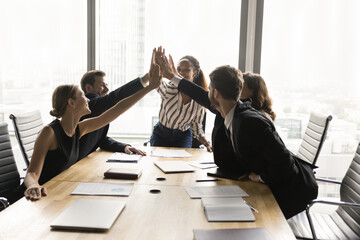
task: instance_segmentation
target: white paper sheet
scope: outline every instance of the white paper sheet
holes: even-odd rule
[[[193,155],[184,150],[180,150],[164,149],[157,148],[151,152],[151,156],[162,157],[168,157],[179,158],[190,157]]]
[[[90,195],[109,196],[129,196],[133,188],[134,184],[135,183],[101,183],[81,182],[71,194],[74,195]]]

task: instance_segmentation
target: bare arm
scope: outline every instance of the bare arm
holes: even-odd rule
[[[43,196],[47,196],[46,189],[40,186],[38,182],[44,163],[46,155],[49,150],[56,149],[58,144],[53,129],[49,126],[45,126],[41,131],[38,136],[35,142],[33,155],[28,169],[24,181],[25,185],[27,188],[24,194],[28,200],[38,200]]]

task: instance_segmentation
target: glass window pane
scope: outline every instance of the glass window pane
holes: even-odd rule
[[[356,0],[298,0],[294,1],[280,0],[265,1],[264,11],[263,39],[261,72],[268,85],[270,94],[273,99],[275,111],[278,115],[276,125],[287,128],[288,138],[284,138],[287,145],[293,148],[296,154],[302,135],[294,134],[296,129],[304,131],[308,121],[310,112],[315,111],[325,114],[330,114],[335,118],[331,121],[327,139],[323,147],[318,163],[317,176],[342,177],[347,169],[352,158],[359,140],[360,114],[360,67],[360,17],[358,13],[360,2]],[[301,123],[295,122],[297,118]]]
[[[184,55],[193,55],[199,60],[200,65],[208,79],[208,75],[215,67],[225,64],[238,66],[238,57],[240,26],[240,5],[241,1],[203,0],[194,1],[190,0],[178,0],[174,1],[160,0],[99,0],[99,28],[98,32],[99,44],[98,49],[99,53],[98,68],[105,71],[107,75],[106,79],[112,90],[146,73],[149,67],[152,49],[160,45],[164,46],[168,53],[172,54],[176,63]],[[119,134],[145,135],[149,137],[152,131],[152,127],[158,116],[160,104],[160,98],[155,90],[134,107],[120,117],[110,125],[110,133]],[[213,114],[207,114],[207,122],[206,131],[212,131]]]
[[[51,109],[51,95],[55,87],[61,84],[69,83],[80,84],[81,75],[86,71],[87,48],[86,34],[87,26],[86,13],[87,1],[57,0],[48,1],[44,0],[16,0],[12,1],[1,1],[0,8],[2,12],[0,16],[0,43],[0,117],[5,118],[0,120],[9,122],[8,113],[15,113],[33,109],[41,109],[44,123],[49,123],[53,118],[48,114]]]

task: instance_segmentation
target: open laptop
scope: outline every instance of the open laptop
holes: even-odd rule
[[[125,201],[113,200],[85,199],[77,199],[52,222],[50,226],[53,229],[85,230],[98,231],[105,231],[109,230],[125,206]]]

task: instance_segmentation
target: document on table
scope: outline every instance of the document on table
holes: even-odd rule
[[[154,161],[154,164],[159,168],[165,173],[172,173],[189,172],[194,172],[195,170],[195,169],[183,161]]]
[[[108,158],[107,162],[117,162],[132,163],[136,163],[141,160],[142,155],[134,154],[128,154],[119,152],[115,152]]]
[[[135,183],[99,183],[85,182],[81,182],[71,194],[72,195],[88,195],[109,196],[129,196],[133,188],[134,184]]]
[[[215,240],[222,239],[231,240],[248,239],[252,239],[271,240],[273,239],[269,233],[265,228],[244,228],[242,229],[223,229],[201,230],[197,229],[193,230],[194,234],[194,239],[197,240]]]
[[[192,166],[202,169],[206,169],[213,168],[217,167],[217,166],[214,162],[213,160],[199,160],[197,161],[188,161],[187,163]]]
[[[209,222],[236,222],[251,221],[255,221],[255,218],[250,208],[243,199],[238,197],[234,198],[225,198],[219,197],[221,198],[202,198],[202,205],[203,203],[205,213]]]
[[[190,157],[193,155],[184,150],[180,150],[164,149],[157,148],[151,152],[151,156],[160,157],[178,158]]]
[[[216,186],[192,186],[184,187],[188,194],[191,198],[195,198],[214,197],[249,197],[249,195],[237,185],[220,185]]]

